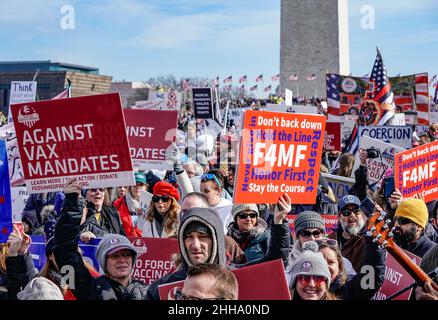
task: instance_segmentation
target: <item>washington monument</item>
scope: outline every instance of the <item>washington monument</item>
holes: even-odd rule
[[[281,0],[281,7],[280,65],[280,87],[283,94],[285,88],[292,90],[295,97],[297,96],[297,90],[300,96],[312,97],[316,95],[320,97],[326,97],[326,72],[346,75],[350,74],[349,57],[348,5],[347,0]],[[295,75],[299,78],[295,81],[289,81]],[[316,80],[306,80],[306,78],[312,78],[313,74]]]

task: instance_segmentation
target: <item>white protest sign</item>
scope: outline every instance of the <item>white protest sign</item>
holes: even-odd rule
[[[368,176],[370,186],[374,187],[383,177],[388,168],[394,168],[394,155],[399,152],[403,151],[406,149],[391,144],[385,143],[379,140],[371,138],[367,136],[360,137],[359,147],[365,149],[373,147],[380,151],[380,157],[373,159],[366,159],[367,164]],[[360,164],[359,153],[357,151],[354,167],[352,171],[352,178],[354,175],[354,173],[358,168]]]
[[[406,124],[405,118],[405,114],[403,113],[396,113],[392,119],[391,120],[391,125],[400,126],[405,126]]]
[[[293,97],[293,92],[290,90],[286,88],[285,91],[285,102],[287,106],[291,106],[292,105]]]
[[[334,194],[339,201],[343,196],[344,196],[348,194],[348,192],[355,182],[355,179],[326,173],[322,173],[323,177],[325,177],[327,181],[332,189]]]
[[[146,212],[150,203],[151,203],[152,199],[152,194],[144,190],[140,190],[139,203],[140,201],[140,207],[144,213],[145,212]]]
[[[408,149],[412,147],[412,140],[413,128],[410,126],[359,126],[359,138],[365,135],[378,140],[398,146],[403,148]]]
[[[341,147],[343,148],[348,140],[350,136],[355,124],[356,124],[357,116],[351,115],[344,115],[343,118],[343,122],[341,119]]]
[[[12,114],[10,110],[10,105],[12,104],[29,102],[33,102],[35,101],[37,86],[37,81],[11,81],[11,89],[10,94],[9,105],[8,122],[12,122]]]
[[[15,187],[20,186],[25,184],[24,174],[23,174],[21,161],[19,153],[16,135],[13,123],[11,122],[0,128],[0,138],[6,140],[7,153],[8,157],[9,174],[9,178],[11,187]]]
[[[12,218],[14,223],[16,223],[21,222],[22,218],[22,213],[25,207],[28,197],[29,199],[29,195],[27,192],[27,188],[25,187],[11,187],[12,207]]]
[[[181,106],[182,97],[181,93],[174,90],[167,92],[160,92],[149,90],[148,100],[144,101],[139,101],[135,102],[135,108],[138,109],[163,110],[179,110]]]

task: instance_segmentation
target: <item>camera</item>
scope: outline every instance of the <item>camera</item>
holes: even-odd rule
[[[366,148],[367,154],[367,158],[371,159],[375,159],[376,158],[381,157],[381,155],[380,150],[375,148],[376,147],[371,147],[367,149]]]

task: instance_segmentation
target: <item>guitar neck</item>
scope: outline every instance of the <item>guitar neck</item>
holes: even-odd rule
[[[414,279],[418,283],[422,285],[426,282],[430,282],[435,290],[438,290],[438,286],[418,265],[414,263],[406,253],[391,239],[390,239],[387,246],[387,250],[397,261]]]

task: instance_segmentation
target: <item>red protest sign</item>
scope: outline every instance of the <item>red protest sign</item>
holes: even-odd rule
[[[239,164],[234,193],[234,203],[277,203],[279,196],[285,193],[289,194],[293,203],[310,204],[315,202],[325,127],[325,117],[320,115],[283,113],[247,110],[244,115],[244,128],[242,134],[239,159]]]
[[[281,259],[271,261],[250,266],[232,270],[237,279],[239,287],[239,300],[290,300],[290,295],[284,269],[283,263]]]
[[[49,192],[62,190],[66,182],[75,177],[81,185],[87,188],[100,187],[110,187],[135,184],[125,127],[119,93],[106,94],[17,104],[11,106],[26,186],[29,193]]]
[[[135,247],[138,254],[137,260],[132,272],[132,278],[143,282],[148,285],[167,274],[174,271],[175,265],[171,255],[179,252],[179,248],[177,239],[171,238],[151,238],[129,237],[129,239]]]
[[[380,288],[376,293],[372,299],[375,300],[384,300],[388,297],[394,294],[404,288],[412,284],[414,280],[409,274],[395,259],[392,255],[388,254],[386,261],[385,278],[384,282]],[[409,300],[411,294],[413,289],[410,289],[392,300]],[[405,250],[404,251],[411,259],[416,264],[420,266],[421,258]]]
[[[173,169],[173,167],[165,162],[165,151],[175,139],[177,122],[177,111],[164,111],[154,110],[132,109],[124,109],[127,135],[129,140],[131,158],[133,159],[133,165],[143,170],[155,169],[162,170]]]
[[[341,150],[341,124],[338,122],[327,122],[326,124],[326,128],[324,138],[324,150],[330,151],[337,150]]]
[[[418,194],[423,196],[425,203],[438,198],[438,168],[437,164],[438,156],[438,141],[436,141],[431,143],[395,154],[395,168],[394,177],[396,182],[396,186],[401,192],[404,198],[408,198],[413,197]]]
[[[239,291],[238,300],[290,300],[290,295],[284,269],[283,263],[281,259],[271,261],[250,266],[231,270],[235,275],[238,282]],[[179,281],[169,284],[159,285],[158,288],[161,300],[174,300],[175,292],[177,288],[184,288],[184,281]]]

